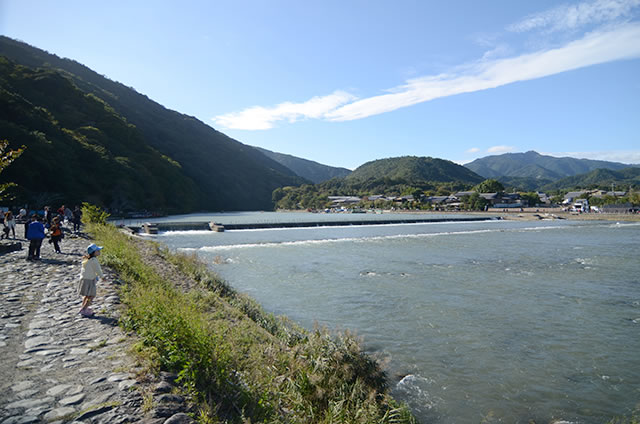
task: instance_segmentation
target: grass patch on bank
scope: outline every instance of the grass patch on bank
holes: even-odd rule
[[[198,283],[186,292],[145,262],[139,243],[149,243],[132,239],[113,226],[92,224],[89,228],[97,243],[105,247],[100,261],[117,271],[125,285],[121,297],[127,307],[122,319],[123,326],[135,331],[141,340],[139,348],[155,368],[178,373],[178,381],[197,403],[199,408],[197,419],[203,423],[246,423],[253,422],[276,423],[416,423],[407,406],[399,404],[388,395],[387,380],[378,363],[363,353],[357,340],[348,333],[331,334],[325,329],[305,330],[288,321],[264,312],[259,304],[248,297],[237,293],[212,273],[194,256],[174,254],[158,245],[153,248],[154,253],[175,266],[187,277]]]

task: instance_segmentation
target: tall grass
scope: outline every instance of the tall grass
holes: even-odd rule
[[[255,301],[237,293],[213,274],[194,256],[176,255],[159,246],[154,247],[154,253],[180,270],[183,276],[197,282],[196,286],[185,292],[146,263],[135,241],[111,225],[89,224],[89,228],[97,243],[106,246],[101,261],[116,270],[125,284],[121,297],[127,307],[121,323],[138,334],[148,359],[158,368],[178,373],[178,381],[197,404],[199,411],[197,418],[204,423],[244,423],[253,422],[276,423],[415,423],[414,419],[406,406],[400,405],[389,396],[385,375],[378,363],[362,352],[358,341],[349,333],[331,334],[325,329],[304,330],[284,319],[265,313]]]

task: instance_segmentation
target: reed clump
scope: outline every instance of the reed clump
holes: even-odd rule
[[[385,375],[377,362],[363,352],[356,338],[348,333],[332,334],[325,329],[305,330],[286,320],[267,313],[253,300],[236,292],[207,269],[195,256],[174,254],[156,244],[151,251],[195,284],[186,289],[149,264],[139,243],[110,225],[90,224],[89,228],[97,243],[106,246],[101,261],[116,270],[124,283],[122,297],[126,309],[121,322],[125,327],[136,332],[140,340],[139,349],[153,368],[175,372],[183,389],[197,406],[196,418],[203,423],[246,423],[253,422],[276,423],[416,423],[407,406],[399,404],[389,396]]]

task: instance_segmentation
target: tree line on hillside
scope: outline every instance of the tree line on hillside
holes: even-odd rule
[[[326,209],[330,204],[329,196],[356,196],[364,198],[359,206],[363,208],[387,208],[399,205],[389,198],[408,196],[416,200],[409,202],[405,202],[404,208],[410,208],[431,209],[430,205],[419,200],[426,196],[438,195],[445,196],[460,191],[473,189],[473,185],[458,181],[441,182],[427,181],[414,181],[410,182],[402,178],[395,179],[384,177],[377,179],[368,179],[363,181],[340,179],[335,179],[315,185],[307,184],[296,187],[290,186],[276,189],[273,193],[273,200],[277,209]],[[368,200],[375,195],[385,195],[382,199]],[[492,181],[499,184],[496,180],[491,180],[488,184]]]
[[[272,210],[271,195],[274,188],[307,182],[289,169],[258,151],[219,132],[195,118],[167,109],[131,88],[111,80],[72,60],[61,58],[8,37],[0,36],[0,135],[9,141],[11,147],[26,145],[25,153],[8,172],[20,188],[14,194],[16,202],[39,204],[54,203],[59,197],[70,203],[79,198],[113,210],[150,209],[169,213],[202,210]],[[1,183],[10,176],[2,175]]]
[[[332,203],[329,196],[352,196],[362,198],[356,207],[366,209],[386,209],[391,208],[432,210],[434,206],[429,199],[435,196],[452,196],[457,193],[464,192],[471,193],[461,196],[458,208],[462,210],[479,211],[490,205],[490,201],[480,194],[493,193],[500,195],[507,193],[516,194],[524,206],[536,206],[542,203],[539,191],[516,190],[506,186],[496,179],[487,179],[478,184],[474,184],[457,181],[441,182],[383,178],[363,180],[350,180],[346,178],[335,179],[315,185],[308,184],[296,187],[285,187],[274,190],[273,199],[277,209],[285,209],[289,210],[304,209],[320,210],[328,208]],[[635,185],[631,185],[624,196],[608,195],[593,197],[586,192],[585,197],[590,198],[591,205],[600,205],[626,203],[640,206],[640,192]],[[559,205],[563,202],[565,194],[571,191],[575,186],[547,192],[550,204]],[[596,185],[591,188],[607,189],[606,185]]]
[[[459,181],[449,182],[416,181],[410,182],[403,179],[394,179],[385,177],[378,179],[372,179],[361,181],[346,181],[342,179],[335,179],[319,184],[306,184],[296,187],[290,186],[276,189],[273,193],[273,199],[276,209],[324,209],[330,204],[329,196],[355,196],[364,197],[382,194],[388,197],[398,197],[411,195],[415,198],[426,195],[447,195],[453,192],[469,189],[474,186]],[[384,200],[377,200],[373,201],[366,201],[360,206],[367,207],[382,208],[393,205],[391,201]]]
[[[15,64],[0,56],[0,131],[7,140],[10,148],[15,149],[24,146],[24,154],[2,174],[2,182],[15,181],[10,193],[16,203],[52,204],[60,201],[76,204],[86,201],[109,206],[113,209],[165,208],[169,210],[196,207],[197,189],[195,183],[181,172],[180,165],[148,145],[138,130],[97,96],[80,91],[68,78],[52,70],[36,70]]]

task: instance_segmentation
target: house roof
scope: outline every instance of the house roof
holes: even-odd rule
[[[588,193],[588,191],[577,191],[573,192],[567,192],[569,193],[565,194],[564,199],[572,199],[577,198],[584,195]]]
[[[360,197],[354,196],[328,196],[328,198],[333,204],[346,203],[358,203],[361,201]]]
[[[492,200],[497,198],[497,193],[481,193],[480,196],[487,200]]]
[[[454,194],[455,197],[460,198],[466,196],[470,196],[477,192],[475,191],[462,191]]]
[[[426,199],[430,202],[433,203],[442,203],[449,199],[449,196],[430,196]]]

